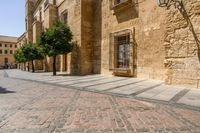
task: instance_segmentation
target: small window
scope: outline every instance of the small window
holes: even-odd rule
[[[115,5],[119,4],[125,1],[123,0],[115,0]]]
[[[10,44],[10,48],[12,48],[12,44]]]
[[[69,23],[68,22],[68,13],[69,12],[65,11],[61,14],[61,21],[65,24]]]
[[[53,4],[56,5],[56,0],[53,0]]]
[[[7,47],[7,44],[3,45],[6,47]]]
[[[129,1],[130,0],[114,0],[114,5],[118,5]]]
[[[0,47],[2,47],[2,44],[0,42]]]
[[[131,32],[128,28],[127,30],[120,31],[113,33],[111,33],[110,40],[109,57],[110,55],[109,63],[110,67],[109,65],[110,70],[117,69],[129,69],[130,67],[130,54],[131,46],[130,48],[131,40]]]
[[[46,0],[44,3],[44,8],[46,8],[48,6],[49,2],[49,0]]]
[[[0,54],[2,54],[2,50],[0,50]]]
[[[8,51],[6,50],[5,49],[4,54],[8,54]]]
[[[129,60],[130,44],[130,39],[129,35],[124,35],[116,37],[116,44],[117,48],[116,46],[117,56],[117,68],[128,68],[129,66]]]
[[[10,50],[10,54],[13,54],[13,50]]]
[[[8,58],[4,58],[4,63],[7,64],[8,62]]]
[[[15,48],[17,48],[17,45],[15,45]]]

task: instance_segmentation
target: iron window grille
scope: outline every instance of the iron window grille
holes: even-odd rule
[[[61,13],[61,21],[65,24],[69,23],[68,22],[68,13],[65,9],[65,11]]]
[[[49,2],[49,0],[46,0],[44,3],[44,8],[46,8],[48,6]]]
[[[129,0],[114,0],[114,5],[117,5],[127,1]]]
[[[117,69],[121,69],[125,70],[130,68],[130,53],[131,49],[130,47],[132,43],[132,39],[131,30],[127,29],[119,32],[111,33],[110,38],[109,56],[109,69],[112,70]]]
[[[4,58],[4,64],[7,64],[8,62],[8,58]]]
[[[126,7],[126,6],[130,5],[134,5],[136,1],[137,0],[111,0],[111,6],[110,4],[111,9],[114,9],[118,7],[121,7],[121,5]]]

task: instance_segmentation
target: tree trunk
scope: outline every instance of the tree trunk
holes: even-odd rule
[[[56,74],[56,56],[53,56],[53,76],[57,75]]]
[[[32,59],[31,64],[32,62],[32,71],[34,74],[35,70],[34,63]]]
[[[43,60],[44,65],[43,63],[44,70],[46,72],[48,72],[48,66],[47,61],[47,57],[46,55],[44,59]]]
[[[30,70],[30,63],[28,61],[28,73]]]
[[[65,54],[64,57],[65,67],[64,65],[65,69],[65,73],[67,70],[67,54]]]
[[[24,62],[23,69],[25,72],[26,70],[26,62]]]

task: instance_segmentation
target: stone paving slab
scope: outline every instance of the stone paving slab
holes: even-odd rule
[[[80,83],[73,86],[80,87],[84,87],[82,88],[87,87],[94,86],[102,84],[104,84],[112,82],[116,82],[121,80],[125,80],[125,78],[123,78],[117,77],[113,79],[114,78],[108,77],[106,77],[97,81],[89,82]]]
[[[135,80],[128,78],[127,79],[115,82],[108,83],[99,85],[91,86],[92,87],[87,87],[87,89],[94,90],[102,91],[110,89],[117,88],[120,86],[124,86],[130,84],[135,84],[133,83],[140,81],[137,79],[133,79]]]
[[[168,89],[164,86],[160,86],[162,87],[157,87],[148,91],[142,93],[137,95],[137,97],[150,98],[152,98],[157,95],[167,90]]]
[[[125,86],[110,90],[107,91],[113,93],[124,94],[129,95],[142,90],[146,88],[146,86],[142,86],[138,84],[138,82],[134,83],[136,84],[133,84]],[[141,83],[143,81],[142,79]]]
[[[181,88],[174,88],[176,87],[172,88],[170,87],[168,88],[162,92],[157,95],[153,96],[152,99],[160,100],[165,101],[169,101],[177,94],[183,90],[185,89]]]
[[[200,91],[198,90],[190,90],[185,96],[180,99],[177,103],[186,104],[184,105],[189,105],[193,106],[200,107]]]

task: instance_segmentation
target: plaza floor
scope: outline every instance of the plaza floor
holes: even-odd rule
[[[52,77],[48,74],[34,74],[13,70],[6,73],[5,75],[4,71],[0,71],[0,133],[61,133],[59,132],[66,133],[200,133],[200,113],[199,111],[162,104],[143,101],[131,98],[121,97],[113,95],[97,93],[66,87],[64,83],[70,83],[68,82],[57,82],[64,84],[64,87],[50,84],[43,83],[45,81],[50,81],[54,83],[57,81],[54,78],[65,80],[66,77]],[[26,81],[31,77],[36,79],[33,80],[42,80],[43,82],[38,82]],[[124,80],[125,83],[130,84],[128,79],[117,78],[118,81]],[[82,82],[92,77],[88,76],[80,81]],[[105,89],[98,87],[97,91],[105,91]],[[138,79],[135,84],[145,82]],[[96,74],[96,80],[103,77]],[[155,87],[155,83],[160,85],[160,83],[150,82]],[[123,82],[119,82],[120,86],[123,87]],[[112,84],[109,85],[113,88],[117,87]],[[74,77],[74,81],[81,77]],[[112,83],[113,81],[108,79],[105,80]],[[10,78],[8,75],[12,77],[16,76],[18,78]],[[147,92],[155,88],[150,89],[146,89]],[[20,78],[18,74],[22,74],[23,73]],[[68,80],[72,83],[75,83],[71,80]],[[113,89],[109,89],[110,92]],[[145,93],[141,91],[141,94]]]

